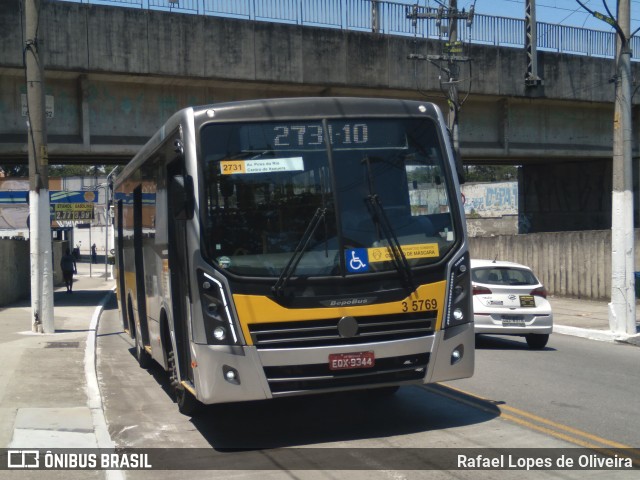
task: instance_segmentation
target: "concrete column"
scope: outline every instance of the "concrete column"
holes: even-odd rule
[[[85,74],[79,77],[80,103],[81,106],[79,116],[81,124],[81,133],[84,147],[88,150],[90,146],[90,117],[88,95],[88,80]]]

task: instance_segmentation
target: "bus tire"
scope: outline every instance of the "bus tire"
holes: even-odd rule
[[[134,339],[135,343],[136,357],[141,368],[146,369],[151,368],[151,357],[145,349],[142,343],[142,337],[140,329],[137,323],[135,323],[135,330],[136,330]]]
[[[189,416],[195,416],[201,411],[202,405],[187,389],[180,385],[175,390],[176,403],[177,403],[179,412],[184,415]]]
[[[172,349],[168,354],[168,358],[170,377],[170,384],[173,391],[174,401],[177,403],[179,412],[187,416],[195,416],[202,410],[203,404],[194,397],[192,393],[183,386],[179,380],[178,376],[175,355]]]

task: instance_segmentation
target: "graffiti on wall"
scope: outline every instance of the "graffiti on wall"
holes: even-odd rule
[[[515,182],[483,183],[471,183],[463,185],[461,189],[464,197],[464,208],[466,216],[491,217],[498,217],[506,215],[518,215],[518,184]]]

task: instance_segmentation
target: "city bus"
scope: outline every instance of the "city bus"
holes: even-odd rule
[[[131,336],[138,362],[145,369],[155,361],[167,371],[180,412],[190,415],[203,405],[332,392],[363,390],[365,395],[390,395],[403,385],[418,385],[472,376],[474,367],[474,335],[468,247],[459,183],[460,172],[440,109],[428,102],[387,99],[339,98],[296,98],[241,101],[186,108],[172,115],[114,180],[117,291],[122,327]]]

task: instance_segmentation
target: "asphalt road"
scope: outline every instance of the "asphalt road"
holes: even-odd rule
[[[222,461],[228,467],[221,471],[192,471],[188,477],[181,471],[127,471],[128,479],[209,478],[258,478],[351,479],[461,478],[465,479],[530,478],[531,471],[468,470],[442,471],[418,468],[412,458],[402,463],[410,449],[449,448],[456,452],[477,448],[540,448],[558,449],[582,446],[581,429],[595,433],[588,442],[607,434],[602,440],[633,444],[635,426],[621,422],[621,434],[609,435],[600,428],[606,404],[596,405],[604,399],[634,398],[638,406],[638,379],[636,370],[635,385],[627,387],[613,380],[597,383],[591,363],[618,362],[638,362],[640,349],[571,338],[553,338],[547,351],[533,352],[517,340],[487,340],[479,344],[477,370],[474,379],[438,385],[404,387],[393,397],[375,400],[358,393],[326,395],[207,407],[202,415],[191,419],[180,414],[169,393],[167,376],[161,368],[139,369],[133,354],[133,343],[122,330],[113,305],[102,314],[98,339],[98,375],[109,431],[117,447],[154,448],[197,448],[196,453]],[[602,478],[603,471],[546,471],[537,472],[537,477],[571,479]],[[230,456],[248,452],[271,461],[270,467],[257,470],[246,458]],[[289,464],[276,454],[282,449],[292,449],[295,457],[303,460],[303,469],[295,462]],[[347,455],[365,466],[357,470],[343,470],[340,457]],[[606,471],[606,478],[636,478],[638,471]],[[626,406],[610,416],[618,421],[633,406]],[[181,460],[173,450],[167,450],[168,462]],[[598,373],[612,367],[603,364],[598,366]],[[577,425],[576,429],[562,429],[566,423]],[[234,457],[239,459],[237,465],[228,466]],[[182,449],[184,457],[194,452]],[[622,392],[611,390],[616,384]],[[564,385],[572,386],[564,394]]]
[[[476,351],[476,370],[473,378],[452,382],[450,386],[508,407],[516,408],[566,427],[577,429],[589,434],[634,448],[640,448],[640,347],[590,340],[565,335],[553,334],[545,350],[539,351],[529,350],[524,340],[517,337],[479,336]]]

